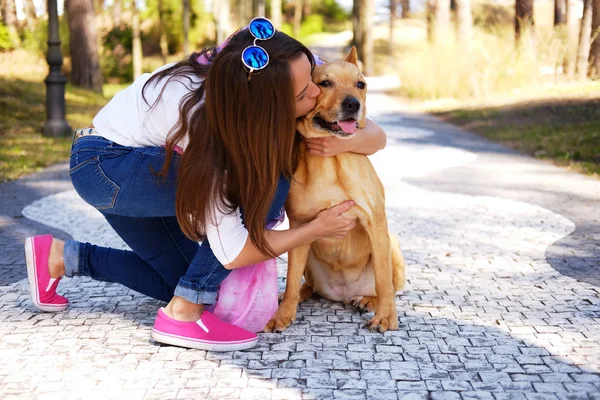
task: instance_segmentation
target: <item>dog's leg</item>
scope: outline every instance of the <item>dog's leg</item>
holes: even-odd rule
[[[393,233],[389,232],[390,243],[391,247],[392,257],[392,280],[393,286],[396,292],[401,291],[404,287],[406,282],[405,271],[405,262],[400,248],[400,244],[397,238]]]
[[[398,329],[398,322],[397,313],[395,305],[395,289],[393,283],[392,258],[392,252],[390,240],[387,227],[387,220],[385,214],[385,209],[375,211],[372,218],[367,218],[361,222],[367,233],[371,242],[372,250],[372,261],[375,278],[375,288],[377,296],[376,303],[375,315],[367,324],[370,330],[375,331],[378,327],[380,332]]]
[[[288,252],[288,264],[286,288],[281,302],[275,314],[263,330],[266,332],[284,331],[295,319],[298,305],[301,300],[301,280],[304,272],[310,249],[310,244],[304,244]],[[304,295],[306,295],[306,290],[304,290]]]
[[[401,252],[399,243],[396,237],[391,232],[389,233],[392,258],[392,283],[393,287],[396,292],[400,291],[404,288],[406,280],[405,277],[405,262]],[[375,312],[377,309],[377,297],[369,296],[359,296],[352,299],[351,304],[358,309],[361,313],[370,312]]]

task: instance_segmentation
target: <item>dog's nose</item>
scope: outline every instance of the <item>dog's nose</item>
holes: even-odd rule
[[[354,113],[359,111],[361,106],[361,104],[358,99],[357,99],[353,97],[346,97],[342,103],[342,107],[345,112],[350,112]]]

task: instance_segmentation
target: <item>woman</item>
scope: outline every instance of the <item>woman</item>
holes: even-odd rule
[[[70,174],[75,189],[84,200],[100,211],[132,251],[117,250],[74,241],[61,242],[48,235],[28,238],[25,245],[30,287],[34,304],[44,311],[62,311],[69,301],[55,292],[61,276],[86,275],[98,280],[120,283],[143,294],[169,303],[158,311],[152,335],[156,341],[185,347],[221,351],[241,350],[256,346],[258,339],[255,334],[219,320],[203,307],[215,303],[219,285],[232,269],[266,260],[317,238],[342,237],[351,230],[356,222],[341,215],[354,204],[349,200],[322,212],[315,219],[303,226],[283,231],[265,230],[266,223],[280,217],[292,177],[296,119],[307,114],[315,105],[320,89],[310,80],[314,59],[310,51],[299,42],[275,30],[267,19],[257,18],[218,48],[207,49],[180,62],[141,76],[129,87],[116,95],[94,118],[92,127],[76,131],[71,153]],[[315,141],[308,144],[315,153],[325,155],[345,150],[372,153],[385,145],[385,133],[372,121],[354,142]]]

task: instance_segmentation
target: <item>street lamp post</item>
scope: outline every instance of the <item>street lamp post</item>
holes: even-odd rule
[[[47,60],[50,71],[45,81],[46,87],[46,102],[47,120],[42,129],[42,135],[47,136],[59,137],[71,134],[71,129],[65,119],[65,84],[67,80],[61,73],[61,68],[63,60],[60,48],[60,43],[57,7],[57,0],[48,0],[48,49]]]

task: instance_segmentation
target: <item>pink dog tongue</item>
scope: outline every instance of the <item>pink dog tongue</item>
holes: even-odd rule
[[[357,124],[356,120],[352,119],[351,120],[343,121],[339,121],[338,124],[346,134],[354,134],[357,130]]]

